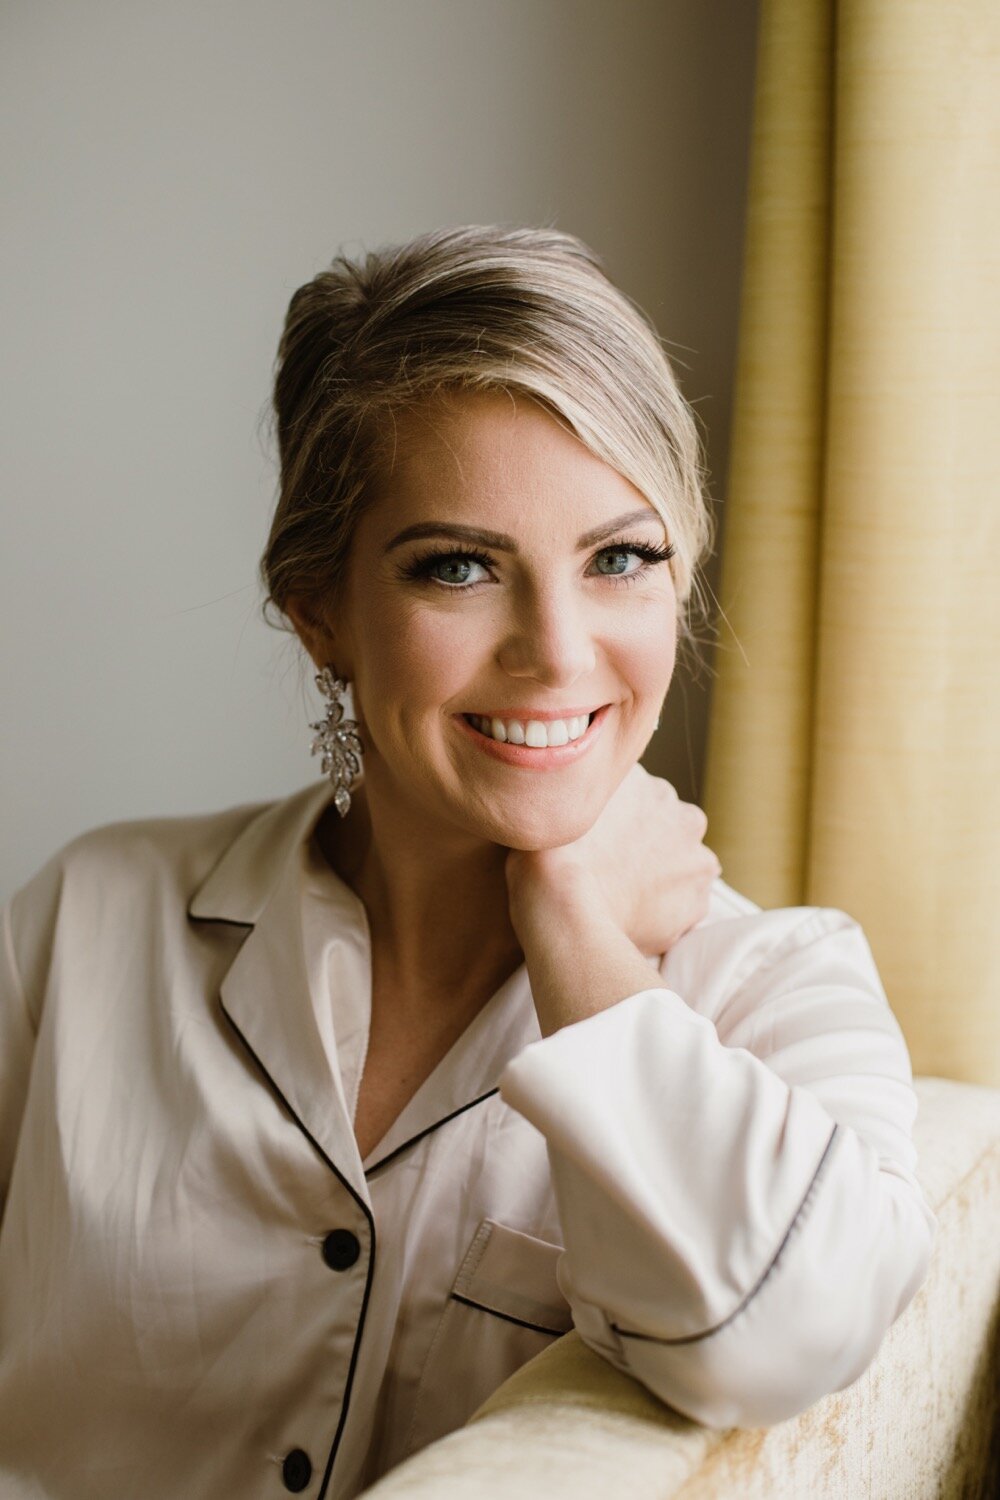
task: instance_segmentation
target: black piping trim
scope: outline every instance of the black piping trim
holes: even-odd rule
[[[450,1295],[452,1299],[467,1306],[485,1311],[490,1315],[521,1327],[542,1333],[557,1336],[561,1336],[569,1330],[555,1329],[534,1323],[500,1311],[452,1291]]]
[[[220,1007],[228,1022],[300,1130],[362,1210],[369,1225],[371,1248],[363,1300],[350,1362],[346,1378],[340,1416],[317,1500],[325,1500],[333,1466],[346,1422],[363,1331],[370,1298],[376,1255],[375,1225],[371,1211],[304,1124],[276,1084],[265,1066],[220,1000]]]
[[[612,1322],[610,1326],[613,1332],[625,1338],[662,1345],[677,1346],[699,1342],[718,1333],[741,1314],[762,1288],[774,1269],[795,1226],[801,1216],[829,1154],[840,1126],[835,1123],[812,1178],[800,1203],[772,1260],[756,1284],[734,1311],[714,1327],[700,1333],[674,1338],[663,1338],[640,1332],[629,1331]]]
[[[252,929],[256,924],[252,921],[242,921],[223,917],[201,916],[195,914],[188,908],[186,914],[190,921],[201,923],[214,923],[234,927]]]
[[[463,1105],[422,1130],[402,1144],[395,1148],[386,1156],[365,1171],[366,1179],[392,1161],[403,1152],[445,1124],[499,1092],[498,1087],[494,1087],[486,1093]]]

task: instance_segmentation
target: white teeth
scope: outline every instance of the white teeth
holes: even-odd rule
[[[500,719],[469,715],[472,722],[481,733],[498,741],[535,748],[562,746],[581,737],[589,727],[590,716],[586,714],[565,719],[546,722],[531,720],[525,724],[516,720],[504,721]]]

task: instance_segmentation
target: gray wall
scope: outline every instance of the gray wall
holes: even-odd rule
[[[208,809],[281,794],[314,777],[305,724],[318,702],[293,644],[261,623],[255,573],[276,474],[264,420],[272,358],[288,296],[341,248],[355,250],[449,223],[554,221],[588,240],[675,346],[686,391],[702,413],[717,496],[724,473],[734,355],[756,8],[749,0],[307,0],[281,4],[252,0],[6,0],[0,39],[0,136],[4,160],[3,364],[4,493],[0,581],[2,693],[0,899],[22,882],[58,845],[85,828],[117,818]],[[697,796],[708,676],[678,681],[648,765]]]

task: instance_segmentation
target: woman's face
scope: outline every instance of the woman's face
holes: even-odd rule
[[[654,555],[668,545],[662,521],[638,490],[532,401],[499,393],[460,393],[398,419],[393,472],[354,532],[342,599],[322,630],[300,629],[311,655],[350,680],[363,744],[366,794],[371,809],[414,822],[519,849],[552,847],[573,841],[590,827],[651,738],[672,674],[676,643],[676,598],[668,562]],[[564,738],[551,724],[599,712],[581,739],[545,750],[531,741]],[[507,734],[506,744],[480,732],[485,728]]]

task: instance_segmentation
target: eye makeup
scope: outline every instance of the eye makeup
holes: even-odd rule
[[[471,582],[450,582],[434,577],[434,570],[439,564],[454,561],[475,564],[489,570],[495,566],[494,559],[485,551],[462,544],[456,544],[447,548],[436,548],[417,554],[398,569],[398,577],[419,582],[427,582],[456,593],[467,592],[477,589],[483,580]],[[655,567],[666,562],[676,554],[676,547],[672,544],[666,546],[649,543],[645,540],[624,538],[598,550],[591,560],[606,556],[634,554],[642,560],[643,566],[627,574],[598,573],[587,575],[609,579],[613,586],[631,586],[647,575]]]

